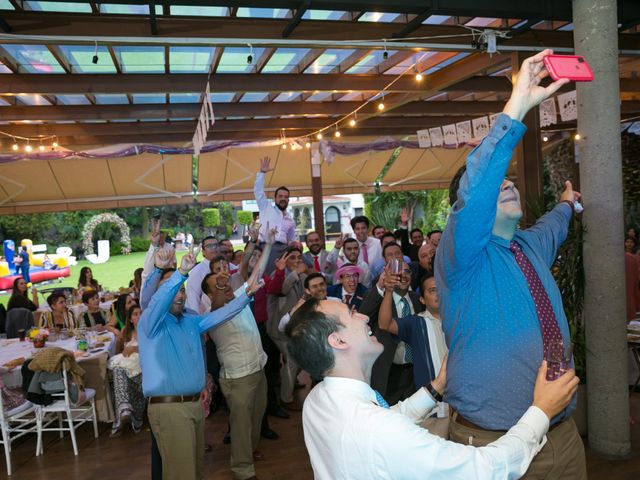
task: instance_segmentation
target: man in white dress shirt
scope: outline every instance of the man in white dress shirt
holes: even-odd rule
[[[369,235],[369,230],[370,224],[369,219],[365,216],[358,216],[353,218],[350,222],[360,248],[359,259],[370,266],[378,259],[382,257],[382,249],[380,240]]]
[[[268,229],[277,229],[275,243],[272,248],[272,252],[267,262],[265,273],[271,274],[275,268],[275,260],[281,256],[285,251],[290,243],[297,240],[295,222],[291,216],[287,211],[290,196],[290,192],[288,188],[283,186],[276,188],[274,196],[275,203],[272,203],[267,197],[264,190],[265,174],[276,169],[269,166],[271,161],[270,157],[263,157],[260,161],[260,169],[256,176],[254,187],[254,194],[259,210],[260,222],[261,222],[259,238],[261,242],[265,241]]]
[[[211,273],[210,263],[218,254],[218,250],[219,242],[214,236],[207,236],[201,241],[203,259],[190,273],[186,288],[186,298],[185,307],[196,313],[204,313],[208,310],[202,310],[201,301],[203,294],[201,286],[202,281],[207,274]]]
[[[546,363],[540,368],[534,392],[533,404],[514,427],[499,439],[486,447],[476,447],[445,441],[417,425],[435,405],[444,390],[446,381],[446,362],[435,380],[421,388],[407,400],[389,408],[383,398],[369,386],[372,365],[383,350],[368,326],[368,317],[351,310],[342,303],[310,299],[296,311],[287,327],[287,334],[290,338],[289,351],[301,367],[316,377],[324,376],[324,380],[313,389],[304,403],[303,422],[305,441],[316,479],[322,480],[399,479],[505,479],[517,478],[524,474],[533,458],[545,443],[550,420],[568,404],[579,384],[572,369],[553,382],[546,381]]]

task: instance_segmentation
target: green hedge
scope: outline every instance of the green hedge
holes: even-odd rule
[[[206,228],[214,228],[220,226],[221,222],[220,213],[219,209],[215,208],[202,209],[203,226]]]
[[[149,249],[150,241],[149,239],[145,239],[139,236],[135,236],[131,238],[131,248],[132,252],[145,252]]]
[[[253,213],[254,212],[241,210],[237,212],[237,219],[239,224],[242,225],[250,225],[253,221]]]

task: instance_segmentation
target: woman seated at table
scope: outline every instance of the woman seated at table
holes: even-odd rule
[[[28,285],[22,277],[19,277],[14,280],[13,285],[12,294],[8,302],[7,311],[9,311],[14,308],[25,308],[33,312],[37,310],[39,305],[36,288],[32,287],[32,297],[33,301],[28,298]]]
[[[55,291],[47,297],[47,302],[52,311],[44,311],[40,318],[40,327],[44,327],[50,329],[56,328],[61,329],[66,328],[71,330],[76,328],[76,323],[72,314],[68,311],[67,307],[65,294],[61,291]]]
[[[141,312],[140,306],[134,305],[126,311],[126,322],[121,334],[116,343],[116,349],[118,353],[109,360],[109,367],[112,371],[116,411],[116,419],[112,426],[111,437],[121,436],[125,424],[130,423],[135,434],[140,432],[144,418],[145,400],[142,390],[142,378],[138,350],[138,342],[136,328]]]
[[[133,296],[133,294],[120,294],[117,298],[113,305],[113,314],[114,314],[116,323],[115,326],[118,330],[122,331],[126,323],[126,314],[130,308],[137,305],[138,303]]]
[[[140,295],[140,291],[142,287],[142,278],[143,268],[137,268],[134,272],[134,277],[130,282],[129,287],[131,291],[131,294],[134,299],[138,299]]]
[[[92,271],[90,267],[85,266],[80,270],[80,274],[78,283],[78,287],[77,287],[79,291],[93,290],[97,292],[101,292],[101,287],[97,281],[92,275]]]
[[[98,292],[94,290],[87,290],[82,295],[82,302],[87,307],[87,311],[83,313],[79,321],[79,326],[83,326],[90,328],[102,326],[106,329],[112,332],[117,336],[120,332],[115,326],[116,321],[114,316],[107,310],[102,310],[100,307],[100,302]]]

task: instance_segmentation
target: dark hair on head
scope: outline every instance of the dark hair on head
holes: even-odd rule
[[[428,280],[435,277],[433,272],[426,272],[420,279],[420,283],[419,283],[421,292],[423,295],[425,290],[424,287],[424,283]]]
[[[384,260],[385,256],[386,250],[391,247],[396,247],[401,248],[400,245],[394,242],[393,242],[385,245],[382,250],[382,257]]]
[[[451,206],[453,206],[457,199],[460,181],[467,168],[466,163],[460,167],[453,177],[450,183],[449,190],[449,201]]]
[[[631,236],[625,236],[625,243],[627,240],[631,240],[633,243],[633,252],[634,254],[638,245],[638,240]]]
[[[97,290],[88,290],[82,293],[82,302],[83,304],[87,304],[89,300],[95,296],[99,296]]]
[[[396,237],[393,232],[389,231],[385,231],[381,236],[380,239],[381,245],[382,245],[385,238],[393,238],[395,242]],[[374,229],[375,231],[375,228]]]
[[[86,281],[86,275],[87,271],[91,271],[91,268],[87,266],[83,266],[80,271],[78,284],[83,287],[90,287],[94,289],[94,290],[98,290],[98,283],[96,279],[92,277],[91,281],[88,284]]]
[[[217,244],[218,243],[219,243],[215,236],[210,235],[205,237],[204,237],[201,242],[201,247],[204,248],[205,242],[208,240],[215,240]]]
[[[210,278],[215,275],[213,273],[210,273],[206,274],[201,283],[201,289],[204,294],[207,295],[209,294],[211,290],[210,289],[208,283],[209,278]]]
[[[322,238],[321,238],[319,233],[317,231],[313,230],[307,233],[307,239],[308,241],[309,236],[313,234],[318,235],[322,241]]]
[[[368,230],[370,223],[369,219],[365,216],[360,215],[362,216],[357,216],[352,219],[351,218],[350,224],[353,230],[354,229],[355,229],[356,224],[361,223],[365,223]]]
[[[237,250],[232,253],[232,260],[235,264],[236,257],[239,253],[240,254],[244,252],[241,250]]]
[[[126,311],[125,315],[125,319],[124,326],[121,332],[122,339],[125,344],[130,341],[135,330],[135,326],[132,321],[131,318],[136,309],[142,309],[137,303],[132,306]]]
[[[289,246],[286,250],[285,253],[289,254],[293,252],[298,252],[301,254],[303,253],[302,249],[300,247],[292,245],[293,246]]]
[[[345,239],[343,242],[343,250],[345,246],[350,243],[354,243],[358,244],[358,241],[354,238],[350,238],[352,237]]]
[[[115,312],[117,316],[118,320],[124,324],[126,316],[126,304],[127,298],[130,294],[120,294],[117,298],[115,304]]]
[[[166,268],[161,270],[161,274],[160,278],[162,279],[163,278],[168,274],[166,273],[172,273],[176,271],[176,268]]]
[[[12,294],[15,295],[15,294],[27,296],[28,289],[26,290],[25,290],[24,294],[20,293],[17,286],[19,281],[22,280],[24,280],[23,277],[16,277],[18,278],[14,279],[12,289]]]
[[[340,330],[344,326],[336,316],[326,314],[318,310],[319,303],[317,299],[311,298],[304,303],[292,316],[284,331],[289,339],[287,347],[289,352],[300,367],[305,370],[314,378],[320,378],[335,366],[335,357],[332,348],[328,342],[328,338],[331,334]]]
[[[436,229],[437,230],[433,230],[429,232],[428,231],[427,237],[430,238],[431,236],[432,235],[436,233],[442,233],[442,230]]]
[[[382,228],[382,229],[386,230],[387,229],[383,226],[381,225],[376,225],[372,228],[372,232],[374,232],[378,229]]]
[[[227,260],[225,256],[221,255],[218,255],[212,259],[209,263],[210,267],[210,270],[212,270],[215,264],[221,261],[227,262]]]
[[[409,236],[412,237],[414,233],[418,232],[422,234],[423,234],[422,230],[419,228],[414,228],[410,231]]]
[[[275,198],[278,194],[280,190],[286,191],[290,196],[290,190],[285,186],[281,186],[275,189],[274,196]]]
[[[304,288],[307,289],[309,288],[309,285],[311,281],[317,278],[321,278],[326,282],[325,276],[318,272],[314,272],[308,275],[307,275],[304,281]]]
[[[141,288],[142,280],[142,274],[144,269],[140,267],[135,270],[134,271],[134,276],[133,283],[139,288]]]
[[[63,290],[56,290],[50,294],[47,298],[46,300],[49,307],[52,307],[55,302],[60,298],[64,298],[66,302],[66,297]]]
[[[231,243],[231,240],[227,238],[222,238],[224,239],[219,240],[219,244],[222,244],[223,242],[227,242]]]

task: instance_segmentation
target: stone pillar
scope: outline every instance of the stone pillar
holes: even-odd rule
[[[621,152],[617,14],[617,0],[573,0],[574,43],[576,54],[583,55],[591,66],[595,77],[592,83],[577,83],[578,119],[578,131],[582,138],[578,142],[580,161],[580,179],[585,209],[583,216],[586,229],[584,249],[585,291],[585,325],[587,349],[588,437],[591,448],[597,453],[611,457],[622,457],[630,454],[629,402],[628,395],[625,290],[625,274],[623,250],[623,198]]]

